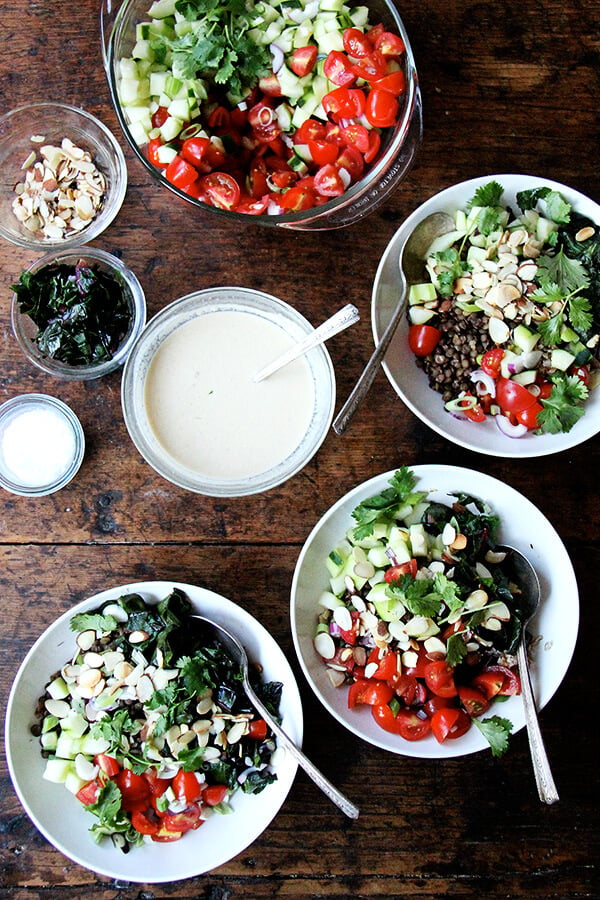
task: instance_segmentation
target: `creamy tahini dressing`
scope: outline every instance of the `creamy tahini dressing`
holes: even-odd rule
[[[309,426],[314,405],[314,387],[309,365],[302,357],[260,383],[253,382],[253,375],[292,345],[293,341],[281,328],[258,315],[239,311],[224,311],[201,315],[178,328],[160,346],[148,369],[145,385],[145,402],[149,422],[156,437],[167,452],[181,464],[208,477],[220,479],[238,479],[258,474],[281,462],[297,447]]]

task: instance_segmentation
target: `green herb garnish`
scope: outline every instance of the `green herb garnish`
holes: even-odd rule
[[[508,747],[509,736],[512,731],[512,723],[508,719],[497,716],[492,716],[482,720],[475,717],[472,720],[473,724],[477,727],[489,743],[493,757],[497,757],[502,756],[506,751]]]
[[[411,470],[404,466],[395,472],[389,482],[390,486],[379,494],[362,502],[353,510],[352,515],[358,524],[354,530],[355,539],[359,540],[372,534],[376,522],[381,521],[394,522],[397,517],[399,507],[407,503],[413,505],[425,496],[425,492],[414,493],[416,478]]]
[[[251,86],[270,71],[270,55],[267,47],[259,45],[248,33],[254,23],[244,0],[178,0],[175,10],[196,25],[193,30],[167,43],[173,53],[173,69],[184,78],[205,77],[223,88],[238,102],[246,96]]]

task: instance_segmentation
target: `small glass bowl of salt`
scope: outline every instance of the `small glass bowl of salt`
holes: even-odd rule
[[[37,497],[51,494],[65,486],[76,474],[83,459],[85,447],[84,433],[78,418],[68,406],[59,399],[43,394],[31,393],[14,397],[0,406],[0,486],[9,492],[23,496]]]

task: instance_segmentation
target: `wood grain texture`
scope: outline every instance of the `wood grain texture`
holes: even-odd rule
[[[452,445],[421,424],[400,402],[382,372],[344,437],[330,433],[315,459],[293,480],[267,494],[232,501],[196,496],[169,485],[144,462],[130,442],[120,412],[120,373],[88,384],[62,383],[32,369],[19,353],[9,326],[10,285],[36,255],[0,244],[0,401],[22,392],[45,391],[66,400],[80,417],[88,440],[85,461],[77,478],[59,494],[35,501],[4,494],[0,497],[0,707],[3,711],[19,661],[43,629],[73,604],[107,586],[161,578],[201,584],[239,602],[272,631],[295,669],[305,707],[305,752],[362,808],[358,822],[348,823],[300,772],[282,810],[267,831],[242,855],[205,877],[159,886],[118,883],[79,868],[53,849],[30,823],[12,790],[4,757],[0,761],[0,900],[262,900],[266,898],[420,898],[590,900],[600,895],[598,875],[597,576],[600,566],[598,499],[599,439],[545,460],[490,459]],[[394,757],[360,742],[338,725],[313,696],[296,661],[289,626],[289,591],[297,555],[316,520],[337,498],[363,480],[403,464],[446,463],[485,471],[516,488],[541,509],[562,536],[574,564],[581,595],[580,638],[566,679],[540,717],[561,800],[547,809],[537,799],[525,733],[514,736],[509,756],[496,761],[487,752],[447,762]],[[122,257],[136,272],[146,292],[149,315],[192,289],[236,283],[270,292],[293,304],[316,325],[347,301],[359,306],[362,321],[330,342],[340,407],[372,351],[369,298],[379,259],[402,220],[433,193],[461,179],[486,174],[525,172],[562,181],[600,201],[598,97],[600,93],[600,2],[537,0],[527,5],[508,0],[501,6],[469,0],[407,0],[399,5],[413,44],[423,95],[425,136],[413,169],[391,198],[371,216],[343,231],[309,234],[235,224],[199,212],[158,190],[121,138],[102,68],[97,1],[83,0],[76,5],[7,0],[0,18],[0,108],[7,110],[31,99],[58,99],[86,107],[115,131],[125,150],[129,169],[129,192],[119,217],[95,244]]]

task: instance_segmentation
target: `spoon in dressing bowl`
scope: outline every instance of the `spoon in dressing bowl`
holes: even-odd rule
[[[220,625],[205,617],[197,615],[191,615],[192,619],[204,626],[207,633],[211,633],[222,645],[240,667],[242,673],[244,690],[251,703],[259,713],[284,747],[288,750],[300,766],[306,773],[340,810],[350,818],[354,819],[358,818],[359,812],[358,808],[335,787],[325,777],[304,754],[285,732],[256,694],[250,683],[248,658],[245,649],[235,636]]]
[[[529,560],[518,550],[507,545],[498,545],[497,550],[507,552],[512,563],[515,576],[521,587],[526,603],[525,615],[521,625],[521,635],[517,650],[517,658],[529,743],[536,783],[540,800],[547,804],[553,804],[560,799],[554,782],[539,725],[535,699],[530,674],[526,643],[526,627],[538,608],[541,595],[540,583],[536,572]]]
[[[303,339],[258,372],[253,376],[253,380],[256,384],[278,371],[289,363],[303,355],[315,346],[319,345],[356,322],[360,318],[358,310],[354,305],[348,304],[326,320]]]
[[[435,239],[455,229],[453,218],[447,213],[439,211],[431,214],[419,222],[406,240],[400,252],[399,281],[399,296],[397,304],[379,342],[366,365],[355,386],[333,423],[333,429],[338,434],[342,434],[373,383],[380,363],[383,359],[404,313],[410,285],[419,282],[423,278],[426,254]]]

